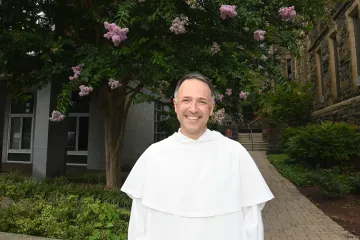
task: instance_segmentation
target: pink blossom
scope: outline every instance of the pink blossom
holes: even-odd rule
[[[187,17],[179,16],[181,17],[177,17],[173,20],[172,25],[170,28],[170,31],[178,35],[186,32],[185,26],[188,22],[188,18]]]
[[[232,93],[232,89],[226,89],[225,95],[226,94],[228,96],[230,96]]]
[[[221,5],[220,10],[220,14],[222,19],[225,19],[229,17],[233,17],[237,16],[236,7],[235,5]]]
[[[119,83],[119,81],[115,80],[111,78],[112,79],[109,79],[108,85],[112,88],[110,89],[115,89],[121,86],[122,84]]]
[[[93,88],[92,87],[88,87],[84,85],[80,85],[79,88],[80,89],[79,96],[83,97],[84,96],[89,95],[89,93],[93,91]]]
[[[70,81],[78,79],[80,74],[81,74],[82,69],[84,65],[85,64],[80,64],[71,68],[74,74],[74,75],[69,77],[69,80],[72,80]]]
[[[240,98],[246,100],[249,94],[250,93],[246,92],[241,91],[239,95]]]
[[[114,46],[119,46],[119,44],[123,41],[124,41],[128,38],[127,35],[128,31],[129,33],[129,29],[127,28],[122,28],[113,23],[104,22],[104,27],[109,31],[103,36],[109,40],[111,39],[114,44]]]
[[[257,41],[261,41],[265,39],[265,37],[266,31],[262,30],[256,30],[254,33],[254,39]]]
[[[222,102],[224,95],[222,94],[217,94],[216,97],[216,101]]]
[[[293,6],[289,7],[283,7],[279,9],[279,14],[282,20],[289,21],[293,19],[294,17],[295,19],[296,14],[295,7]]]
[[[214,42],[211,48],[210,53],[212,55],[216,55],[220,50],[220,46],[215,42]]]
[[[52,115],[50,119],[49,117],[50,121],[57,122],[61,121],[66,117],[58,111],[54,110],[52,113]]]
[[[221,109],[220,109],[214,113],[214,118],[220,125],[225,118],[225,109],[223,108]]]

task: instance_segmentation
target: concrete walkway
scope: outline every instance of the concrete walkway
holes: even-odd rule
[[[281,175],[268,161],[265,152],[250,152],[256,162],[273,193],[275,198],[266,205],[263,211],[263,215],[265,232],[265,240],[357,240],[360,239],[345,230],[320,210],[309,200],[299,192],[295,186]]]
[[[0,232],[0,240],[53,240],[51,239],[43,238],[28,236],[24,235],[20,235],[7,233]]]

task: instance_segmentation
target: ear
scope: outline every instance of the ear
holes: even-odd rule
[[[215,105],[215,101],[212,101],[211,106],[210,112],[210,116],[214,115],[213,114],[213,112]]]
[[[177,114],[177,103],[176,105],[177,101],[176,103],[176,98],[173,98],[173,102],[175,111]]]

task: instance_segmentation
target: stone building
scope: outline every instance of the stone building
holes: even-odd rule
[[[284,73],[297,81],[311,81],[313,85],[314,96],[313,113],[314,120],[346,121],[352,124],[360,125],[360,88],[360,24],[359,20],[360,0],[354,0],[341,3],[332,16],[331,22],[319,24],[308,36],[300,51],[300,57],[292,60],[291,55],[283,57]]]

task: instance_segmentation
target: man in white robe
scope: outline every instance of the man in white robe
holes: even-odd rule
[[[245,148],[239,143],[228,138],[217,132],[207,129],[207,123],[215,107],[213,85],[209,79],[199,74],[189,74],[179,81],[176,88],[174,98],[174,105],[180,125],[180,130],[167,138],[150,146],[139,158],[121,189],[132,198],[132,205],[128,233],[128,240],[264,240],[264,231],[262,219],[262,210],[266,202],[274,197],[253,160]]]

